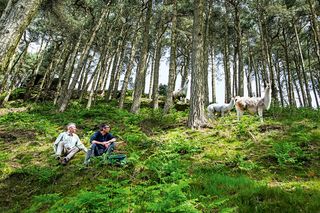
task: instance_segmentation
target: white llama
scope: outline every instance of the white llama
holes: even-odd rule
[[[237,113],[237,117],[239,121],[243,114],[246,110],[250,113],[254,115],[257,111],[260,118],[261,122],[263,122],[263,111],[264,109],[268,110],[270,108],[271,100],[271,89],[270,84],[267,84],[265,90],[264,96],[262,97],[243,97],[237,96],[235,99],[235,106]]]
[[[187,99],[186,98],[186,97],[188,89],[189,81],[189,79],[187,79],[184,85],[184,87],[177,90],[173,92],[173,97],[174,103],[176,99],[180,100],[183,99],[185,104]]]
[[[229,113],[232,109],[235,103],[235,99],[233,98],[232,97],[230,103],[226,104],[221,104],[215,103],[211,104],[207,107],[208,115],[209,118],[213,118],[215,113],[220,113],[222,117],[223,117],[225,113]]]

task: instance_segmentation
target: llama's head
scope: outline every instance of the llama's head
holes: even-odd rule
[[[271,84],[268,82],[267,81],[265,89],[268,90],[266,89],[271,89]]]
[[[235,101],[236,103],[240,98],[240,96],[236,96],[233,98]]]

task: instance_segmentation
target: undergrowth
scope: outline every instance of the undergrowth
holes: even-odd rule
[[[117,109],[116,103],[97,102],[90,110],[85,109],[83,103],[73,102],[65,113],[58,113],[56,108],[50,103],[30,104],[27,111],[7,114],[0,117],[0,171],[0,212],[219,212],[316,212],[320,209],[319,152],[320,133],[319,112],[311,109],[273,108],[265,114],[265,123],[260,123],[259,118],[246,115],[238,122],[234,111],[225,117],[219,117],[210,122],[209,128],[198,130],[191,130],[186,127],[188,111],[179,111],[174,109],[168,114],[164,114],[161,109],[154,111],[147,107],[143,107],[139,114],[132,114],[126,110]],[[127,165],[116,166],[106,163],[103,157],[93,159],[88,168],[83,165],[84,153],[78,153],[67,166],[61,166],[53,157],[52,143],[68,122],[75,122],[78,128],[77,133],[85,145],[89,147],[89,139],[100,123],[109,123],[112,128],[111,132],[121,141],[127,145],[121,149],[127,154]]]

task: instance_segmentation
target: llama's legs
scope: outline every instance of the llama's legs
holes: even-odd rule
[[[238,109],[236,109],[237,113],[237,115],[238,121],[239,121],[241,117],[242,117],[244,112],[242,110]]]
[[[260,108],[259,106],[258,110],[258,114],[260,118],[260,121],[263,122],[263,108]]]
[[[221,111],[221,117],[224,117],[224,111]]]
[[[214,119],[214,109],[212,110],[208,110],[208,115],[210,119]]]

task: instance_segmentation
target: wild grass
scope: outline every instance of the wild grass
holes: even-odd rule
[[[319,152],[320,133],[319,112],[311,109],[291,109],[273,108],[267,113],[263,125],[256,117],[245,115],[239,123],[234,112],[222,118],[218,118],[210,122],[211,127],[199,130],[191,130],[186,127],[188,111],[171,110],[170,114],[165,114],[160,110],[154,111],[145,105],[137,115],[117,108],[116,103],[97,102],[92,109],[87,110],[82,103],[74,102],[66,112],[58,113],[56,108],[49,103],[29,104],[26,112],[9,113],[0,117],[0,212],[189,212],[317,212],[320,208],[320,173]],[[117,167],[104,162],[102,158],[96,158],[89,167],[83,166],[84,153],[78,153],[67,166],[61,166],[53,157],[52,143],[68,122],[76,122],[78,129],[78,134],[86,146],[89,147],[89,139],[100,123],[109,123],[112,127],[112,133],[128,145],[122,149],[127,153],[128,162],[125,166]]]

